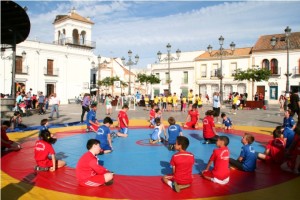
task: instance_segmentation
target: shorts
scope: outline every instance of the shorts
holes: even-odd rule
[[[101,144],[100,142],[100,145],[101,149],[105,151],[108,150],[112,150],[112,149],[109,144]]]
[[[229,181],[229,177],[228,177],[223,180],[221,180],[215,177],[214,176],[212,172],[213,171],[207,171],[201,174],[204,176],[209,177],[212,182],[217,183],[223,185],[228,183]]]
[[[186,103],[183,103],[183,108],[186,108]]]
[[[89,125],[91,126],[87,126],[87,130],[88,129],[91,131],[97,132],[97,131],[99,127],[98,125]]]
[[[173,103],[173,107],[177,107],[179,105],[177,103]]]
[[[220,114],[220,107],[217,108],[213,107],[214,115],[214,117],[218,117]]]
[[[111,109],[112,107],[112,105],[106,105],[106,109]]]
[[[121,128],[120,127],[119,132],[124,134],[128,134],[128,128],[124,127],[126,128]]]
[[[197,106],[198,108],[202,108],[202,104]]]
[[[191,104],[193,104],[193,101],[188,101],[189,106]]]
[[[237,109],[237,105],[236,104],[232,104],[232,109],[236,110]]]
[[[104,175],[97,175],[90,177],[88,180],[82,181],[80,183],[81,186],[84,186],[97,187],[101,185],[105,184],[105,180]]]

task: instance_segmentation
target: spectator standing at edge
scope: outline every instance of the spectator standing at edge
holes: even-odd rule
[[[217,92],[215,92],[213,96],[213,108],[215,121],[218,123],[220,123],[222,122],[219,122],[220,108],[220,104],[221,106],[220,102],[219,93]]]
[[[82,110],[81,119],[81,123],[83,123],[83,119],[85,114],[85,112],[89,112],[91,110],[89,109],[90,103],[90,94],[87,94],[87,92],[84,96],[82,103]]]
[[[50,97],[50,101],[49,99],[51,106],[52,104],[51,113],[49,117],[49,119],[52,119],[53,117],[54,112],[56,112],[56,115],[58,119],[59,117],[59,111],[58,109],[60,104],[60,100],[56,95],[56,93],[53,93]]]
[[[292,112],[292,116],[294,116],[294,114],[297,114],[298,118],[298,124],[300,124],[300,118],[299,114],[300,110],[300,101],[298,93],[298,88],[293,88],[292,93],[290,97],[290,101],[289,108],[290,108]]]

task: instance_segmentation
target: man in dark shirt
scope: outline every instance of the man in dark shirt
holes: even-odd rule
[[[293,88],[293,89],[292,93],[293,92],[290,97],[290,102],[289,107],[294,115],[296,113],[298,117],[298,124],[300,120],[299,111],[300,113],[300,102],[298,92],[298,88]]]

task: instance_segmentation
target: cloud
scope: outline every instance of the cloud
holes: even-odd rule
[[[294,31],[299,31],[300,6],[300,2],[285,2],[263,1],[254,2],[250,1],[246,2],[228,2],[230,3],[216,2],[212,3],[206,2],[143,2],[121,1],[106,2],[92,1],[72,1],[70,2],[58,2],[47,12],[39,13],[35,13],[30,16],[32,26],[31,37],[37,35],[40,40],[49,42],[49,33],[54,33],[52,23],[56,15],[61,14],[67,14],[74,5],[79,14],[86,17],[89,16],[95,23],[93,30],[92,37],[97,43],[96,54],[100,53],[105,56],[121,57],[126,55],[129,49],[140,55],[140,66],[146,66],[147,63],[153,63],[156,58],[156,53],[159,49],[164,53],[166,50],[165,45],[170,42],[174,53],[178,47],[183,51],[205,50],[209,43],[215,48],[218,48],[218,39],[221,34],[225,39],[225,47],[229,47],[231,40],[235,42],[237,47],[246,47],[253,46],[260,35],[276,33],[281,33],[288,24]]]

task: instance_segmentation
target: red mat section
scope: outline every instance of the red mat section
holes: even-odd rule
[[[35,174],[33,170],[35,163],[33,156],[33,148],[36,141],[30,140],[22,144],[23,148],[20,152],[12,152],[2,157],[2,170],[6,173],[15,178],[32,184],[36,186],[56,191],[78,195],[111,198],[150,199],[169,199],[196,198],[228,195],[260,189],[278,184],[292,179],[296,177],[295,175],[281,171],[278,165],[268,165],[259,161],[256,172],[254,173],[248,173],[235,170],[231,170],[230,180],[229,184],[222,186],[203,179],[199,174],[194,174],[194,181],[191,187],[179,193],[174,192],[167,186],[161,182],[161,176],[133,176],[115,175],[114,184],[110,186],[105,186],[97,188],[90,188],[78,186],[75,175],[75,169],[68,167],[60,169],[53,173],[49,172],[39,172]],[[57,133],[57,137],[64,137],[71,134],[79,134],[83,131],[71,131],[69,132]],[[268,141],[271,137],[255,134],[257,141],[264,142]],[[244,134],[240,132],[234,134]]]

